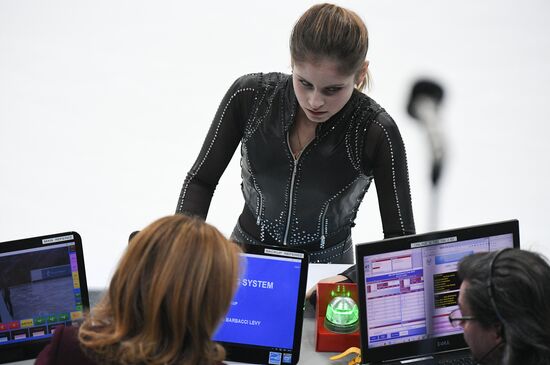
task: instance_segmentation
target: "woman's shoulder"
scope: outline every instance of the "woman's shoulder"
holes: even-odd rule
[[[373,99],[369,96],[361,92],[358,92],[358,100],[357,107],[360,109],[361,113],[359,113],[362,117],[363,121],[376,126],[376,125],[383,128],[395,128],[397,127],[395,122],[388,112]]]
[[[258,72],[260,73],[252,73],[243,75],[237,78],[233,85],[233,88],[245,89],[243,88],[260,89],[270,87],[276,87],[285,83],[290,79],[290,75],[282,73],[276,72],[264,73]]]
[[[95,365],[95,363],[88,358],[81,349],[79,340],[78,339],[78,327],[66,326],[61,325],[56,328],[51,341],[40,353],[37,358],[35,364],[38,365],[44,365],[55,364],[59,365],[70,364]]]

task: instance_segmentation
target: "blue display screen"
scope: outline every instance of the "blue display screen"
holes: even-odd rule
[[[292,349],[294,340],[297,305],[300,281],[301,261],[296,259],[248,254],[243,254],[242,259],[243,274],[239,280],[238,288],[229,311],[214,337],[216,341],[268,347],[282,349]]]

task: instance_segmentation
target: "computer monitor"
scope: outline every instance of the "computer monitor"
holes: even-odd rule
[[[268,364],[296,364],[299,359],[308,268],[308,257],[305,252],[287,247],[251,245],[244,245],[245,253],[241,254],[242,272],[237,290],[228,313],[213,339],[219,342],[227,349],[227,360],[249,363]]]
[[[457,267],[460,259],[473,253],[495,251],[507,248],[519,248],[519,229],[517,220],[508,221],[400,237],[363,244],[356,245],[356,257],[358,269],[358,288],[360,303],[361,350],[366,360],[373,363],[412,358],[459,350],[467,348],[461,329],[451,326],[447,315],[459,306],[457,302],[460,284],[457,274]]]
[[[57,234],[30,238],[0,243],[0,362],[18,361],[35,357],[50,340],[57,325],[70,325],[75,321],[81,320],[84,312],[89,306],[81,238],[77,232],[66,232]]]

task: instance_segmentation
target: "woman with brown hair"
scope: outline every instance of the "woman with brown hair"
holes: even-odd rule
[[[212,341],[211,337],[228,309],[236,287],[239,270],[239,247],[229,241],[215,228],[199,219],[179,215],[159,219],[140,232],[132,239],[113,276],[107,293],[78,329],[74,327],[58,328],[51,343],[39,355],[36,364],[191,364],[216,364],[224,359],[225,353],[222,347]]]
[[[206,218],[215,187],[240,142],[241,148],[242,188],[245,204],[232,236],[236,242],[294,246],[308,251],[312,262],[329,263],[353,263],[353,248],[351,232],[359,206],[372,181],[375,181],[385,238],[415,233],[405,151],[397,125],[384,109],[361,91],[368,82],[368,62],[366,58],[369,40],[366,26],[355,12],[332,4],[319,4],[308,9],[295,24],[290,39],[292,75],[277,73],[245,75],[236,80],[223,99],[198,157],[183,185],[176,212]],[[346,273],[353,280],[353,270]]]

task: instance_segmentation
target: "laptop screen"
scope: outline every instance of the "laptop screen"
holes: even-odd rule
[[[359,291],[362,316],[362,345],[372,353],[384,354],[384,348],[392,349],[392,353],[399,353],[399,349],[434,352],[465,347],[462,338],[462,329],[451,327],[447,316],[458,307],[458,296],[460,284],[457,274],[457,265],[462,257],[479,252],[496,251],[504,248],[519,247],[517,221],[514,222],[502,223],[398,238],[374,243],[371,247],[358,246],[357,259],[361,266],[359,270],[361,279]],[[410,356],[403,351],[403,357]],[[415,347],[415,343],[424,345]]]
[[[305,288],[307,277],[307,256],[302,252],[289,250],[278,247],[249,246],[241,257],[242,268],[237,290],[228,313],[213,339],[222,343],[227,350],[227,360],[252,363],[271,364],[294,364],[298,361],[301,341]]]
[[[5,356],[8,352],[15,356],[23,356],[29,349],[34,348],[38,350],[48,342],[59,324],[69,325],[82,318],[84,309],[89,306],[83,263],[80,237],[74,231],[61,234],[0,243],[0,355]],[[27,355],[34,356],[31,351]]]

